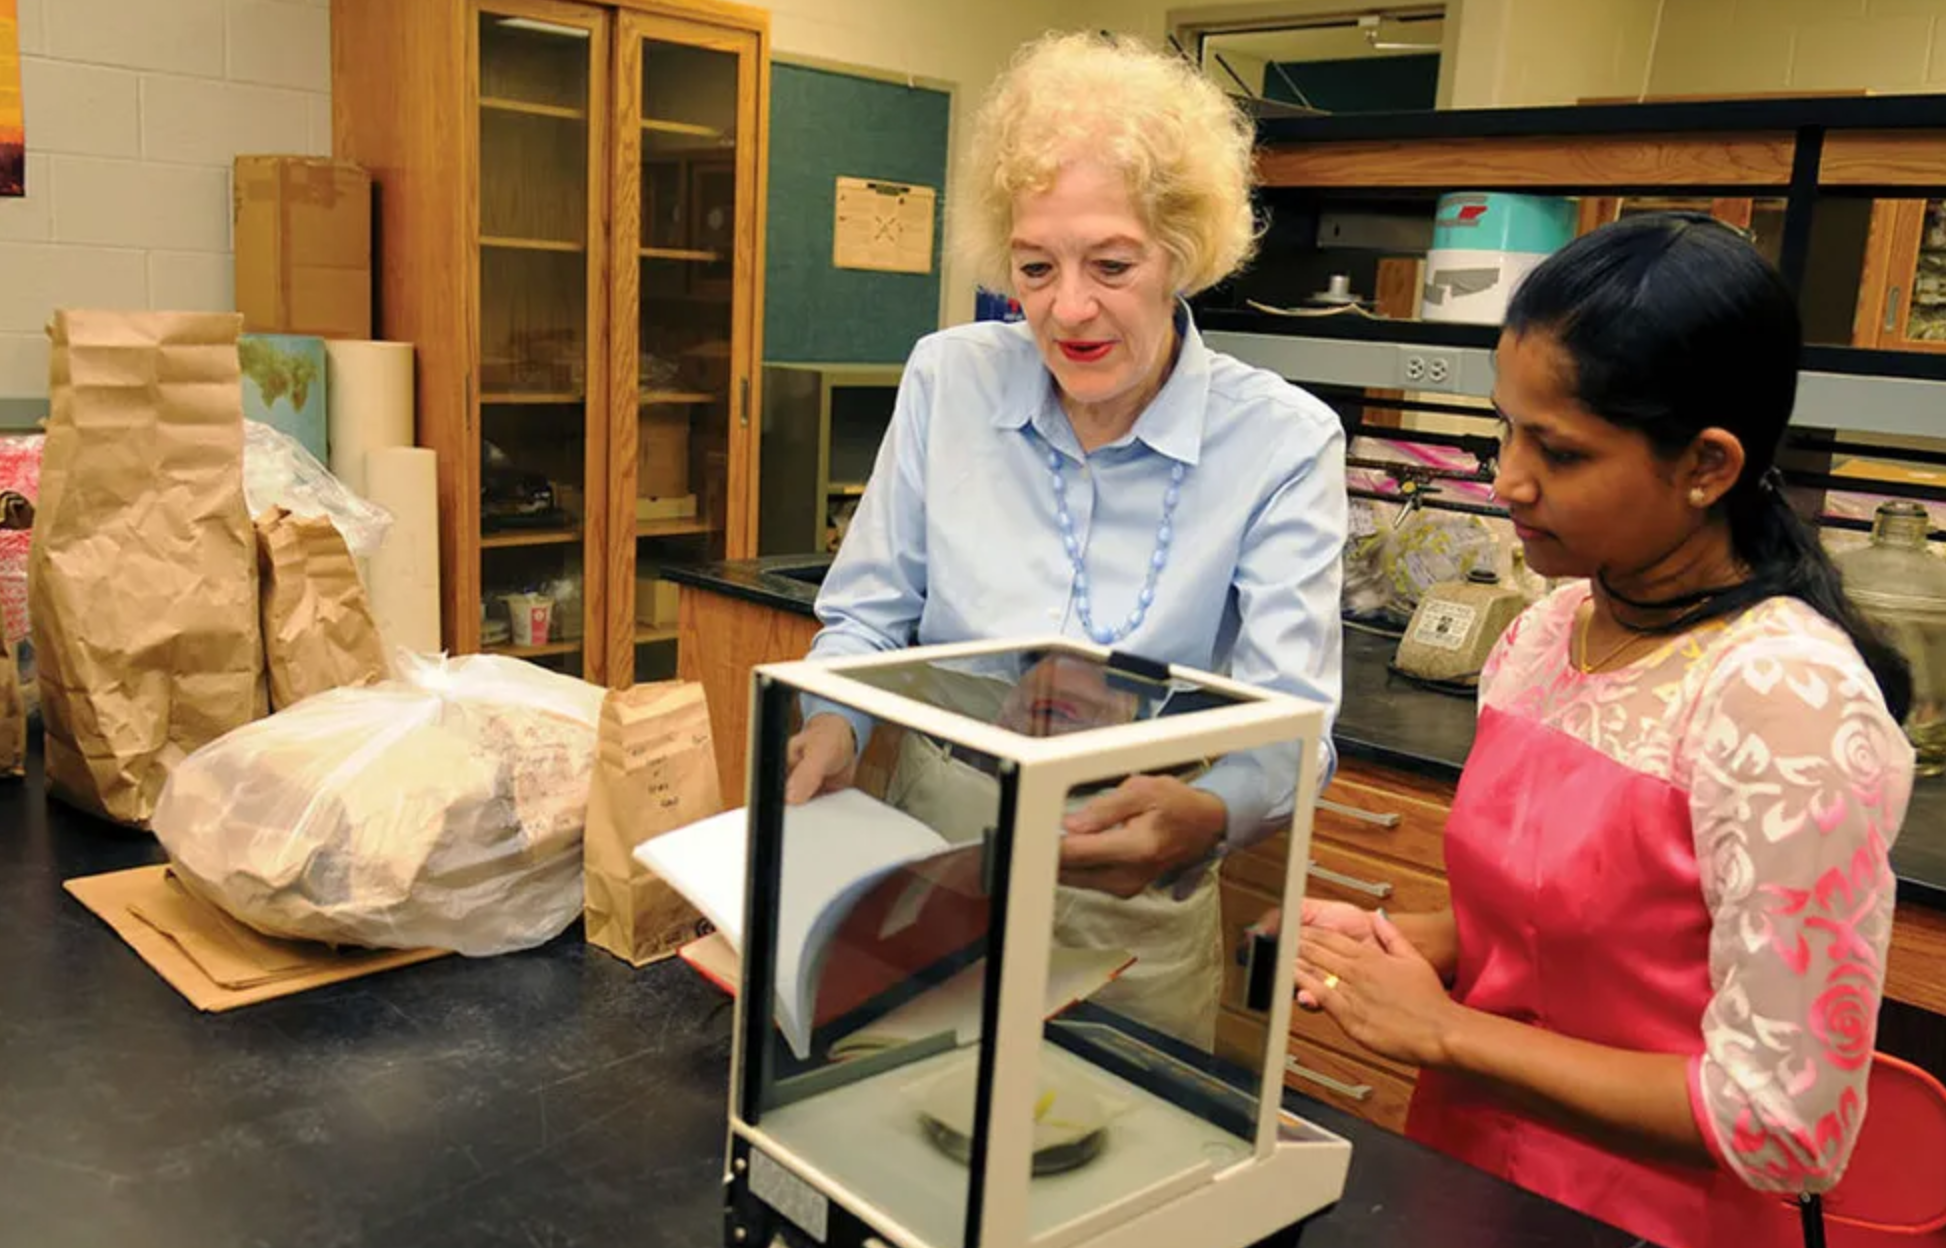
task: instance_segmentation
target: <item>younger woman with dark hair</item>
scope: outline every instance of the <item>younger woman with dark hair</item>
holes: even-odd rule
[[[1911,691],[1904,663],[1849,607],[1831,563],[1785,499],[1773,461],[1793,408],[1801,329],[1788,286],[1738,234],[1703,217],[1671,214],[1634,218],[1584,236],[1549,259],[1517,291],[1498,349],[1495,395],[1505,434],[1495,487],[1537,572],[1580,579],[1530,609],[1504,636],[1481,679],[1479,727],[1446,832],[1451,911],[1389,918],[1333,902],[1304,904],[1299,1001],[1328,1012],[1356,1042],[1421,1068],[1408,1128],[1416,1138],[1669,1248],[1795,1242],[1788,1196],[1829,1188],[1842,1173],[1861,1123],[1895,892],[1887,857],[1909,799],[1914,756],[1897,725]]]

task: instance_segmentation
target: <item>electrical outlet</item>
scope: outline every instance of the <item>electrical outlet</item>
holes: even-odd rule
[[[1459,381],[1459,357],[1455,351],[1416,346],[1400,346],[1399,384],[1406,388],[1433,391],[1456,391]]]

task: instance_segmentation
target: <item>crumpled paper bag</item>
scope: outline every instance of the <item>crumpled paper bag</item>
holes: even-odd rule
[[[19,678],[19,667],[13,648],[6,638],[4,629],[0,629],[0,777],[19,777],[24,775],[27,749],[27,714]]]
[[[272,709],[281,710],[313,694],[340,687],[369,684],[384,679],[389,670],[369,602],[345,540],[328,516],[301,517],[274,506],[255,521],[262,585],[262,627]]]
[[[29,562],[30,614],[46,733],[46,773],[50,793],[125,825],[146,826],[170,771],[190,752],[266,712],[255,544],[242,490],[243,427],[237,343],[241,319],[233,314],[62,310],[55,315],[50,379],[52,399]]]

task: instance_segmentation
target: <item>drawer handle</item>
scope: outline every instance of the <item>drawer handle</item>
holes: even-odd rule
[[[1319,799],[1316,803],[1317,808],[1349,819],[1370,824],[1388,830],[1398,828],[1403,817],[1397,812],[1374,812],[1326,799]]]
[[[1323,867],[1314,860],[1309,865],[1309,875],[1317,879],[1382,900],[1391,897],[1395,888],[1389,881],[1368,881]]]
[[[1370,1084],[1351,1084],[1301,1064],[1295,1057],[1287,1057],[1285,1065],[1288,1073],[1301,1079],[1310,1081],[1328,1090],[1356,1101],[1364,1101],[1370,1098],[1374,1090]]]

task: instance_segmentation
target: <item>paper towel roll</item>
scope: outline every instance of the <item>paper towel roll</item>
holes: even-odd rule
[[[394,522],[379,550],[370,558],[368,584],[373,612],[389,657],[400,646],[417,653],[438,653],[441,648],[440,583],[436,453],[428,448],[388,447],[369,452],[363,465],[369,499],[390,511]]]
[[[408,343],[327,340],[327,421],[330,470],[357,494],[371,498],[367,488],[367,455],[383,448],[414,446],[414,348]]]

